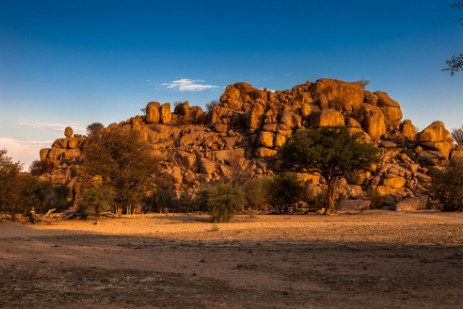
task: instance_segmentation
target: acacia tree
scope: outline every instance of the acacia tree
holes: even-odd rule
[[[452,56],[452,58],[446,61],[447,67],[442,70],[446,71],[449,71],[451,76],[452,76],[459,71],[463,69],[463,53],[460,53],[462,54]],[[459,0],[459,1],[451,5],[453,7],[458,9],[463,8],[463,0]]]
[[[133,205],[140,201],[146,191],[147,186],[153,173],[157,171],[159,159],[152,155],[149,143],[140,139],[138,135],[133,132],[116,129],[90,138],[84,148],[84,161],[81,173],[81,178],[83,185],[90,183],[95,179],[101,179],[101,185],[111,188],[115,193],[114,199],[116,206],[116,213],[121,206],[126,209],[127,214],[133,213]]]
[[[336,212],[336,207],[335,203],[338,195],[337,181],[342,177],[346,177],[357,169],[365,168],[378,160],[377,155],[379,151],[376,147],[368,143],[360,143],[358,134],[351,135],[346,127],[322,127],[318,129],[307,129],[299,131],[280,150],[284,163],[288,166],[298,169],[303,169],[309,172],[318,172],[324,177],[328,185],[327,192],[327,208],[324,214],[330,214]]]

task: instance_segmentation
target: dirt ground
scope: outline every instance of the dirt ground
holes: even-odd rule
[[[96,226],[92,220],[84,221],[78,220],[47,224],[37,224],[0,222],[0,308],[463,308],[463,213],[422,212],[404,213],[381,211],[369,211],[355,215],[323,216],[314,215],[296,216],[238,216],[229,224],[211,224],[205,216],[188,214],[139,216],[103,220]]]

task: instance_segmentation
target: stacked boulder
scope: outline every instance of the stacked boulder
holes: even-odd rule
[[[365,90],[360,82],[351,83],[332,79],[320,79],[313,83],[307,82],[283,91],[273,91],[255,88],[250,83],[240,82],[227,86],[217,105],[211,107],[207,113],[197,106],[190,106],[188,101],[176,103],[172,113],[170,103],[148,102],[145,116],[136,116],[117,124],[111,124],[104,130],[131,130],[141,139],[150,143],[154,154],[160,157],[163,177],[171,177],[178,193],[193,192],[206,183],[226,177],[231,179],[238,173],[245,173],[250,177],[271,176],[282,172],[278,151],[298,129],[328,126],[346,126],[350,132],[360,134],[363,141],[376,144],[380,149],[380,162],[365,170],[360,170],[338,183],[347,205],[354,204],[358,207],[366,207],[364,202],[355,203],[351,201],[375,200],[373,204],[394,208],[400,201],[404,205],[423,205],[423,201],[404,203],[425,194],[431,182],[430,171],[441,169],[451,160],[463,160],[463,149],[457,149],[443,123],[438,121],[418,133],[410,120],[404,120],[400,104],[382,91],[372,92]],[[64,170],[66,175],[61,181],[70,181],[74,174],[67,171],[77,169],[81,161],[81,151],[85,145],[85,137],[73,134],[72,129],[66,128],[65,138],[56,140],[50,149],[41,149],[40,158],[54,164],[52,175],[62,174]],[[300,178],[305,181],[309,196],[319,194],[325,186],[323,178],[319,175],[306,173]]]

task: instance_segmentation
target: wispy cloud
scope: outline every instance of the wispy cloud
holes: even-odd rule
[[[169,83],[164,83],[160,85],[167,89],[172,89],[182,91],[191,91],[193,92],[206,90],[210,89],[219,88],[219,86],[213,85],[204,84],[204,80],[196,80],[186,78],[173,81]]]
[[[24,168],[27,170],[32,162],[33,161],[39,159],[39,151],[43,148],[50,147],[53,141],[42,141],[30,140],[28,141],[18,140],[6,137],[0,137],[0,149],[5,149],[8,151],[7,155],[12,158],[14,162],[19,161],[24,164]]]
[[[73,129],[75,133],[84,133],[86,129],[79,124],[77,123],[67,123],[69,124],[59,123],[40,122],[34,121],[27,121],[21,120],[16,122],[19,125],[40,129],[44,129],[57,132],[64,132],[64,131],[67,126],[71,126]]]

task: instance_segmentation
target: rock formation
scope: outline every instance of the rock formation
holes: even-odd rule
[[[225,177],[231,177],[236,170],[244,171],[251,177],[271,176],[281,172],[281,162],[277,157],[278,150],[296,131],[303,128],[346,125],[351,133],[361,134],[363,141],[374,143],[380,148],[381,159],[379,163],[344,180],[339,185],[344,198],[350,200],[374,200],[374,204],[393,208],[400,201],[400,209],[416,204],[423,208],[422,200],[409,200],[424,195],[431,182],[430,171],[446,165],[450,159],[462,160],[463,150],[456,149],[449,133],[442,122],[435,122],[417,134],[411,120],[402,120],[401,105],[384,92],[378,91],[374,93],[364,90],[360,83],[352,83],[331,79],[320,79],[314,83],[308,82],[283,91],[273,91],[258,89],[247,83],[242,82],[227,86],[220,99],[220,103],[206,113],[199,107],[190,105],[186,102],[176,104],[173,113],[169,103],[150,102],[146,105],[146,116],[136,116],[116,124],[109,125],[105,130],[130,130],[151,144],[153,153],[161,157],[164,177],[171,177],[178,193],[195,191],[205,183]],[[66,128],[65,138],[57,139],[50,149],[41,149],[39,159],[49,161],[54,167],[48,177],[56,182],[71,183],[82,161],[81,152],[85,145],[86,136],[73,135],[71,128]],[[324,185],[324,180],[314,173],[300,176],[305,180],[308,194],[318,194]],[[367,203],[346,202],[342,205],[356,204],[364,207]]]

